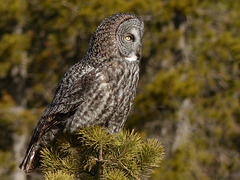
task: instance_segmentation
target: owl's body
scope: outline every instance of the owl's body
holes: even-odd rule
[[[37,168],[39,164],[39,150],[44,146],[50,146],[54,143],[59,134],[66,133],[75,134],[79,128],[87,126],[99,125],[107,129],[109,133],[117,133],[122,129],[132,105],[136,92],[136,88],[139,77],[139,65],[141,49],[142,45],[141,41],[144,29],[142,20],[135,15],[123,13],[119,13],[106,18],[98,27],[91,38],[89,47],[83,59],[68,70],[57,86],[54,97],[51,103],[44,112],[37,126],[34,131],[28,150],[20,168],[27,172],[31,172]]]
[[[70,133],[73,133],[80,127],[96,125],[100,125],[107,128],[110,133],[115,133],[119,131],[122,127],[125,121],[135,96],[136,91],[136,87],[138,79],[139,69],[138,63],[134,62],[119,62],[115,61],[114,63],[108,63],[104,65],[99,68],[91,70],[87,77],[92,76],[95,78],[90,80],[93,84],[89,86],[89,91],[85,92],[86,96],[84,100],[78,107],[74,115],[69,118],[66,123],[66,128],[65,126],[64,131],[70,131]]]

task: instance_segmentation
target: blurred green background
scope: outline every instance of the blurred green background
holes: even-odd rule
[[[39,119],[44,109],[51,101],[54,90],[58,82],[67,69],[82,58],[87,48],[91,35],[99,23],[106,17],[114,13],[121,12],[133,13],[139,15],[145,21],[145,29],[143,51],[141,65],[141,75],[138,89],[138,93],[125,128],[138,130],[147,138],[157,138],[165,147],[165,158],[160,169],[156,169],[155,173],[149,179],[177,180],[240,179],[240,32],[240,1],[232,0],[113,0],[68,0],[0,0],[0,176],[2,180],[12,179],[17,180],[38,180],[43,178],[37,173],[27,176],[17,168],[23,157],[30,139],[32,131]]]

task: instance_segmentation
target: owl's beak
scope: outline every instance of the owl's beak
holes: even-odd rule
[[[138,46],[137,51],[138,54],[140,52],[140,48]]]

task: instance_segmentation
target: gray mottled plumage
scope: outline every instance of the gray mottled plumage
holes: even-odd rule
[[[132,105],[136,92],[136,88],[139,77],[139,64],[142,45],[142,39],[144,28],[143,21],[135,15],[124,13],[118,13],[110,16],[104,20],[97,28],[91,38],[87,52],[81,61],[77,63],[68,70],[57,86],[53,100],[43,113],[42,116],[35,129],[29,146],[24,159],[20,166],[21,169],[28,173],[33,171],[39,166],[39,150],[44,146],[49,146],[53,144],[59,134],[66,133],[74,134],[80,127],[98,125],[106,128],[109,133],[117,133],[122,129]]]

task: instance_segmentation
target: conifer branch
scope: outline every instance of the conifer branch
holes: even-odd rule
[[[103,174],[103,165],[104,161],[103,160],[102,149],[102,145],[100,145],[99,150],[98,158],[97,162],[98,160],[97,165],[97,171],[96,175],[94,179],[99,180],[100,180]]]
[[[100,127],[89,127],[80,130],[76,137],[64,136],[58,140],[54,147],[49,148],[45,148],[41,151],[42,163],[41,167],[45,177],[49,179],[54,176],[59,176],[61,180],[61,177],[69,177],[70,180],[73,177],[79,179],[92,179],[97,180],[104,179],[108,180],[123,179],[139,179],[144,176],[149,176],[153,171],[153,169],[160,166],[164,154],[162,145],[156,140],[150,140],[152,139],[144,140],[139,134],[132,131],[121,132],[114,135],[106,133],[106,131]]]

